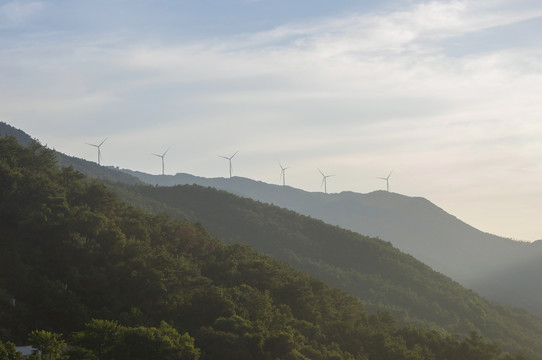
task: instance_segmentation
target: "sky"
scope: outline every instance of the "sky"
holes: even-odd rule
[[[327,175],[327,193],[350,191],[365,193],[385,189],[388,173],[391,193],[424,197],[465,222],[485,232],[524,241],[542,239],[542,65],[542,2],[531,0],[384,1],[322,0],[107,0],[0,0],[0,120],[24,131],[53,149],[92,161],[97,161],[97,150],[86,143],[98,144],[107,138],[101,148],[102,164],[161,174],[161,159],[155,156],[169,149],[165,157],[165,174],[186,173],[207,177],[229,177],[228,161],[218,156],[232,156],[233,175],[276,184],[282,183],[280,163],[286,170],[286,185],[314,192],[323,192],[321,171]]]

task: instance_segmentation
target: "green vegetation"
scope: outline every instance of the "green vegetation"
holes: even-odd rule
[[[67,346],[66,342],[61,339],[61,335],[42,330],[35,330],[30,333],[29,338],[29,342],[33,344],[34,350],[31,356],[31,360],[54,360],[63,358],[63,351]]]
[[[14,343],[10,342],[5,342],[5,343],[0,340],[0,359],[5,360],[22,360],[23,358],[21,353],[17,351]]]
[[[36,359],[384,359],[514,359],[474,332],[464,339],[413,327],[399,327],[389,312],[366,313],[359,300],[271,258],[257,253],[246,245],[226,245],[210,237],[202,225],[172,219],[164,215],[152,215],[123,204],[103,185],[87,180],[72,168],[57,169],[53,152],[33,142],[25,149],[12,138],[0,138],[0,304],[0,351],[5,351],[7,359],[17,358],[9,341],[32,343],[42,353],[31,356]]]
[[[402,325],[411,324],[434,330],[467,335],[473,330],[498,343],[504,348],[513,351],[520,349],[531,348],[531,354],[542,354],[542,344],[539,340],[542,329],[542,320],[522,310],[490,302],[448,278],[434,271],[414,258],[399,251],[390,244],[380,240],[363,236],[284,209],[239,197],[223,191],[197,186],[156,187],[152,186],[125,186],[121,184],[110,184],[112,188],[126,201],[154,212],[164,212],[175,218],[202,221],[211,235],[230,243],[242,243],[285,262],[361,299],[366,309],[372,313],[381,310],[391,311]]]
[[[197,360],[200,356],[199,350],[195,348],[194,339],[186,333],[181,335],[172,327],[163,321],[158,328],[150,327],[124,327],[114,321],[98,320],[94,319],[85,325],[85,329],[72,335],[73,347],[68,352],[71,359],[92,359],[101,360],[112,359],[121,360],[144,359],[185,360]]]

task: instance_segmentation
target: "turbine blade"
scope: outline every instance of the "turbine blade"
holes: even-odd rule
[[[101,146],[108,138],[107,136],[98,146]]]
[[[162,156],[166,156],[165,155],[170,149],[169,147],[163,154]]]
[[[324,173],[319,169],[317,170],[319,171],[321,175],[325,177]]]
[[[99,146],[94,144],[88,143],[85,144],[92,146],[97,147]]]

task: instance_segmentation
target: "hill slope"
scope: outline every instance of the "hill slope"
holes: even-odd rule
[[[225,245],[209,237],[202,226],[172,220],[164,216],[147,214],[123,204],[101,184],[86,181],[81,174],[70,168],[58,169],[55,164],[55,154],[34,142],[24,148],[13,138],[0,138],[0,295],[0,352],[6,340],[21,340],[32,328],[71,333],[68,356],[74,359],[156,359],[184,360],[245,359],[353,359],[493,359],[501,353],[497,347],[484,341],[475,333],[462,340],[410,327],[398,329],[388,312],[369,316],[356,299],[319,281],[241,245]],[[525,347],[526,351],[536,352],[536,348]]]
[[[508,349],[516,349],[523,346],[525,339],[536,344],[542,332],[542,320],[522,311],[492,303],[437,272],[408,255],[402,253],[384,241],[363,236],[290,211],[214,189],[195,186],[156,187],[152,186],[127,186],[116,184],[111,186],[124,200],[156,212],[164,212],[178,218],[203,221],[210,234],[228,242],[248,244],[257,250],[271,255],[319,278],[360,298],[367,309],[373,312],[377,310],[388,309],[403,322],[409,322],[429,328],[444,329],[450,332],[467,334],[472,330],[478,330],[485,336],[496,341]]]
[[[312,193],[289,187],[279,186],[237,177],[229,179],[221,178],[209,179],[186,174],[178,174],[174,176],[157,176],[123,169],[127,173],[137,177],[144,182],[155,185],[171,186],[179,184],[195,184],[203,186],[209,186],[249,198],[283,207],[365,235],[374,236],[388,241],[401,250],[410,254],[440,272],[494,300],[517,306],[525,306],[530,310],[542,316],[542,284],[522,280],[520,276],[514,277],[501,276],[509,269],[522,269],[524,264],[542,262],[542,246],[525,242],[518,242],[482,232],[461,221],[425,199],[409,197],[398,194],[381,191],[365,194],[346,192],[335,194]],[[520,272],[528,272],[527,267]]]
[[[539,320],[531,317],[526,313],[492,305],[492,310],[487,313],[486,302],[479,298],[470,299],[469,294],[465,295],[465,290],[454,284],[450,287],[449,278],[441,291],[441,285],[433,286],[432,282],[439,282],[438,277],[425,278],[424,269],[428,268],[417,262],[406,262],[397,269],[393,267],[397,260],[397,251],[389,246],[380,252],[389,257],[380,258],[378,252],[369,252],[367,264],[378,263],[388,265],[391,269],[388,274],[385,265],[382,274],[375,273],[376,269],[383,270],[378,267],[366,269],[354,269],[342,268],[342,255],[348,260],[358,255],[359,248],[348,248],[330,264],[310,252],[297,254],[286,247],[281,251],[288,256],[288,260],[301,266],[322,278],[361,296],[365,296],[364,301],[370,309],[390,308],[404,321],[412,321],[430,327],[440,326],[455,331],[463,332],[477,328],[482,330],[487,327],[491,334],[497,333],[496,337],[507,343],[508,348],[516,349],[540,334]],[[277,232],[268,229],[281,228],[281,221],[276,220],[262,227],[250,225],[259,232],[257,236],[251,235],[252,239],[242,232],[243,226],[233,228],[237,233],[224,235],[229,240],[250,243],[255,239],[269,233],[274,234],[274,239],[266,238],[264,251],[268,251],[275,239],[287,239],[286,244],[294,243],[288,235],[298,234],[299,226],[294,224],[294,228]],[[128,198],[155,210],[169,212],[179,217],[198,219],[202,216],[192,209],[179,210],[123,187],[117,184],[117,190],[129,193]],[[320,253],[335,253],[334,245],[328,243],[320,246]],[[310,233],[305,233],[297,237],[311,246]],[[459,289],[459,297],[448,298],[453,289]],[[229,213],[230,209],[226,208],[216,214],[220,217]],[[410,275],[415,280],[413,284],[405,281]],[[208,194],[198,200],[206,203]],[[388,276],[394,273],[401,276],[395,278]],[[94,172],[94,167],[101,168],[96,165],[87,169]],[[500,326],[504,323],[509,324],[503,330]],[[307,194],[327,198],[322,194]],[[228,229],[229,224],[223,224],[222,229]],[[258,213],[250,210],[252,218]],[[318,235],[320,230],[311,230]],[[269,216],[262,217],[265,222]],[[253,182],[246,179],[240,179],[244,181]],[[262,220],[261,216],[255,218]]]

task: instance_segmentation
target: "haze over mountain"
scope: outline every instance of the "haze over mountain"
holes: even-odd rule
[[[522,309],[515,309],[490,302],[410,256],[403,253],[382,240],[363,236],[294,212],[211,188],[194,185],[181,185],[168,187],[144,185],[131,186],[110,184],[111,188],[127,202],[157,213],[165,213],[175,218],[202,221],[211,234],[229,243],[247,244],[259,251],[270,255],[327,282],[360,298],[366,308],[372,312],[382,310],[390,311],[403,322],[454,333],[464,334],[474,329],[508,348],[513,348],[525,338],[530,338],[529,331],[534,331],[537,342],[541,329],[537,327],[538,322]]]
[[[410,254],[440,272],[494,300],[525,307],[542,315],[542,283],[525,276],[533,266],[542,256],[542,242],[520,242],[482,232],[454,217],[424,198],[415,198],[383,191],[366,194],[347,192],[336,194],[312,193],[286,186],[274,185],[239,177],[208,179],[187,174],[165,175],[153,175],[122,169],[126,173],[132,175],[149,184],[167,186],[182,184],[195,184],[217,188],[242,196],[283,207],[368,236],[375,236],[390,242],[399,249]]]

